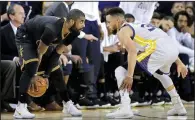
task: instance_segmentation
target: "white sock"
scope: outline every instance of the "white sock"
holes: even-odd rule
[[[127,73],[127,70],[124,68],[120,66],[117,68],[116,68],[115,72],[115,76],[117,80],[117,83],[119,89]],[[131,104],[130,103],[129,93],[126,89],[125,91],[121,90],[119,92],[121,97],[121,101],[122,105],[126,106],[125,105],[127,106]]]
[[[171,78],[167,75],[163,74],[164,75],[160,75],[156,73],[154,73],[153,76],[160,81],[163,86],[167,91],[171,97],[171,98],[174,97],[178,96],[178,94],[175,88]]]

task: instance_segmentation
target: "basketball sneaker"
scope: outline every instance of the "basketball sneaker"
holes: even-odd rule
[[[176,96],[171,99],[172,100],[173,108],[167,112],[167,115],[170,116],[175,116],[176,115],[181,116],[185,116],[187,113],[186,109],[185,109],[181,100],[179,96]]]
[[[111,113],[109,113],[105,116],[109,119],[130,119],[134,117],[132,116],[134,116],[130,106],[130,103],[129,105],[125,105],[124,107],[124,105],[120,105],[120,107],[115,111]]]
[[[27,108],[27,104],[23,103],[18,103],[18,104],[14,113],[13,117],[17,119],[33,119],[35,116],[35,114],[31,114],[28,110]]]
[[[129,93],[127,92],[128,91],[124,92],[121,90],[120,89],[121,100],[121,104],[119,108],[115,111],[111,113],[109,113],[105,116],[110,119],[116,119],[114,118],[119,119],[126,119],[133,118],[133,116],[134,116],[132,111],[131,108],[130,103],[131,101],[129,97]]]
[[[73,116],[82,116],[82,112],[75,107],[72,101],[68,101],[66,104],[63,100],[63,113],[68,113],[72,115]]]

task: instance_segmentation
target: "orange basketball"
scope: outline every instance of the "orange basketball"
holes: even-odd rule
[[[27,93],[31,96],[34,97],[40,97],[46,92],[48,85],[47,81],[45,81],[47,80],[40,76],[36,76],[31,79],[34,79],[36,80],[36,85],[38,89],[38,91],[34,90],[33,92],[30,88],[30,85],[28,91]]]

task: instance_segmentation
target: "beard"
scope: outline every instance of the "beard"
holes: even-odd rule
[[[74,24],[70,29],[71,32],[80,31],[76,29],[76,25]]]

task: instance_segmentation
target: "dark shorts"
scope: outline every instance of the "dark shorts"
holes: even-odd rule
[[[21,69],[23,70],[25,69],[25,65],[27,65],[29,63],[34,62],[38,62],[38,58],[37,49],[36,47],[27,43],[22,43],[24,44],[19,44],[21,45],[17,46],[18,48],[20,59]],[[48,66],[49,62],[48,64],[49,60],[49,56],[51,55],[53,49],[52,45],[51,47],[49,47],[47,51],[42,58],[42,60],[38,70],[38,73],[36,74],[40,74],[39,75],[44,73],[45,69]],[[54,64],[55,67],[52,70],[52,72],[60,68],[60,66],[59,61],[55,63]]]

